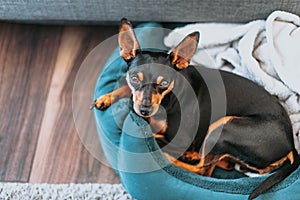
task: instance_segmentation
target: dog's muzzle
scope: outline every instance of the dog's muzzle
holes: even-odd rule
[[[146,117],[150,116],[151,115],[153,111],[153,107],[152,106],[148,106],[142,105],[138,108],[140,109],[140,114]]]

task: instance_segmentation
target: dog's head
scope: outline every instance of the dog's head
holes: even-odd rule
[[[132,91],[135,112],[142,117],[151,117],[158,111],[160,103],[165,96],[172,91],[175,84],[176,71],[184,69],[188,67],[189,63],[197,48],[199,39],[199,32],[192,33],[187,36],[169,53],[163,52],[143,51],[141,50],[130,22],[125,19],[122,19],[118,40],[120,48],[120,55],[128,63],[128,71],[126,77],[127,82]]]

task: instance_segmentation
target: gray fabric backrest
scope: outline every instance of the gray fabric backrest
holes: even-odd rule
[[[91,22],[95,23],[100,22],[118,22],[122,17],[126,17],[132,21],[140,22],[145,21],[170,22],[245,22],[256,19],[265,19],[273,10],[282,10],[294,13],[300,15],[300,0],[214,0],[203,0],[199,1],[195,0],[185,1],[181,0],[139,0],[129,0],[125,1],[119,0],[43,0],[36,1],[28,0],[2,0],[0,3],[0,19],[5,20],[28,21],[52,21],[57,22],[61,21],[66,22]]]

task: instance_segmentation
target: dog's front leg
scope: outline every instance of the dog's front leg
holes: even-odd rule
[[[95,107],[98,109],[103,110],[107,108],[112,104],[118,100],[119,99],[127,97],[131,97],[132,94],[130,89],[128,85],[126,85],[119,88],[117,89],[112,92],[99,97],[99,98],[96,99],[91,107],[91,109]]]
[[[152,117],[148,117],[150,118],[145,118],[145,120],[149,123],[155,138],[157,139],[159,138],[163,138],[168,126],[166,120],[159,120]]]

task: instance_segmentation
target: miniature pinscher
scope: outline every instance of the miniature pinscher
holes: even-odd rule
[[[200,36],[199,32],[189,33],[174,49],[169,52],[141,49],[131,24],[126,19],[122,19],[118,39],[121,57],[125,60],[128,66],[126,77],[127,84],[95,100],[93,106],[102,111],[121,98],[132,97],[134,112],[145,119],[150,125],[158,143],[164,151],[166,156],[172,163],[189,171],[210,177],[216,167],[228,170],[236,169],[245,173],[264,174],[275,171],[250,194],[249,199],[253,199],[284,179],[296,169],[300,163],[299,156],[294,146],[292,126],[288,115],[277,99],[266,92],[263,88],[244,78],[225,71],[190,65],[190,60],[196,51]],[[215,105],[220,106],[224,105],[226,108],[224,113],[214,114],[212,110]],[[218,76],[222,83],[215,81]],[[212,141],[213,136],[217,136],[217,140]],[[279,168],[284,164],[288,166],[284,168]],[[217,99],[217,104],[213,102]],[[216,96],[212,97],[213,92]]]

